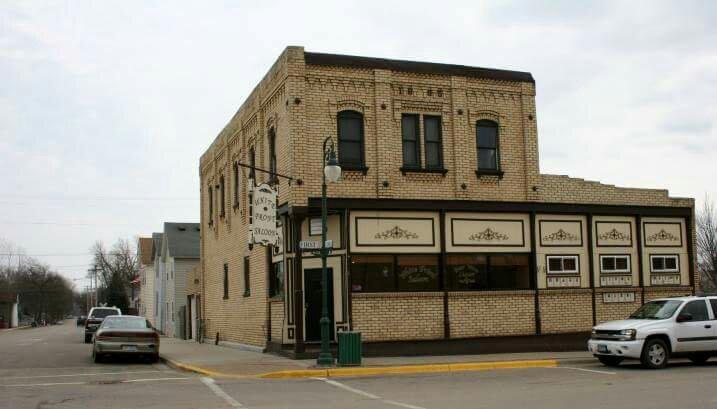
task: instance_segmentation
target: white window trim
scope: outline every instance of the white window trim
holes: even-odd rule
[[[631,273],[631,255],[600,255],[600,273]],[[622,269],[604,270],[603,267],[603,258],[627,258],[627,264],[626,262],[627,267],[626,269]]]
[[[679,257],[676,255],[650,255],[650,273],[680,273]],[[665,269],[654,269],[652,261],[655,258],[661,258],[666,259],[670,258],[675,260],[675,268],[673,269],[663,268]],[[663,264],[666,265],[666,263]]]
[[[546,257],[546,270],[548,274],[578,274],[580,270],[579,260],[579,256],[575,255],[551,255]],[[550,259],[561,259],[561,267],[564,268],[560,271],[550,271]],[[565,270],[563,260],[567,259],[575,259],[575,270]]]

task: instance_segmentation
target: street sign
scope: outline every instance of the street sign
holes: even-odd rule
[[[307,240],[302,240],[304,241],[300,241],[299,245],[300,249],[304,250],[321,249],[321,242],[319,241]],[[333,243],[332,240],[326,240],[325,245],[325,247],[329,249],[333,247]]]

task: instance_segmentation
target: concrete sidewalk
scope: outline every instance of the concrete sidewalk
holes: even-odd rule
[[[274,355],[209,344],[203,344],[166,337],[161,340],[160,354],[165,363],[172,367],[213,377],[244,378],[289,378],[349,376],[422,373],[450,372],[484,370],[507,368],[549,367],[585,362],[593,362],[594,358],[587,352],[548,352],[505,354],[399,357],[375,357],[363,359],[363,367],[327,368],[315,368],[315,360],[294,360]]]

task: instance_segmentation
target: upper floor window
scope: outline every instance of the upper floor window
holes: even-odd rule
[[[223,299],[228,299],[229,297],[229,271],[228,264],[224,263],[226,264],[223,264]]]
[[[243,272],[244,278],[244,296],[246,297],[250,296],[251,292],[250,291],[250,257],[246,256],[244,259]]]
[[[220,212],[220,217],[225,217],[225,181],[224,176],[221,176],[219,185],[220,187],[220,204],[219,208]]]
[[[249,152],[250,175],[250,179],[254,180],[256,179],[255,174],[255,168],[256,164],[255,151],[254,147],[252,147]]]
[[[338,150],[339,162],[342,167],[349,168],[361,168],[365,166],[364,155],[364,134],[363,115],[357,111],[340,111],[337,116],[338,130]]]
[[[278,180],[276,175],[277,169],[276,144],[276,135],[273,126],[269,131],[268,144],[269,142],[269,171],[271,172],[270,177],[270,181],[274,181]]]
[[[488,120],[479,120],[476,125],[477,159],[478,157],[478,170],[497,171],[500,169],[499,159],[499,140],[498,123]]]
[[[432,116],[424,115],[424,133],[425,155],[425,167],[428,169],[443,169],[442,143],[441,116]]]
[[[214,200],[213,195],[213,188],[210,186],[208,189],[208,223],[211,225],[213,222],[213,212],[214,214],[213,208],[213,204]]]
[[[240,192],[239,169],[239,165],[236,161],[233,165],[233,206],[238,208],[239,204]]]
[[[402,139],[403,161],[403,166],[406,168],[421,168],[420,157],[420,132],[419,115],[415,114],[402,114]]]

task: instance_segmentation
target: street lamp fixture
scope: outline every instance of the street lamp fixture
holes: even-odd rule
[[[333,142],[330,136],[323,141],[323,150],[322,203],[321,211],[322,229],[321,248],[320,253],[322,265],[322,306],[320,322],[321,334],[321,350],[317,360],[317,365],[324,367],[334,365],[334,360],[329,347],[329,331],[330,321],[328,311],[328,280],[327,259],[330,249],[326,247],[327,237],[327,180],[334,183],[340,180],[341,174],[341,169],[337,160]]]

